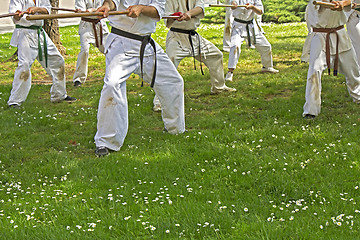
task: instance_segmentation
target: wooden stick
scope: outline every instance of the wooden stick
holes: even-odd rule
[[[326,7],[333,7],[336,5],[334,3],[328,2],[314,1],[313,2],[314,5],[318,5]]]
[[[1,14],[0,17],[1,18],[9,17],[17,15],[16,13],[9,13],[7,14]]]
[[[55,7],[50,8],[53,10],[64,11],[76,12],[76,10],[74,9],[63,8]]]
[[[162,19],[175,19],[175,20],[181,17],[179,16],[163,16]]]
[[[219,4],[210,4],[209,7],[234,7],[236,6],[235,5],[231,5]],[[235,7],[242,7],[246,7],[248,5],[238,5]]]
[[[103,16],[103,13],[101,12],[87,12],[83,13],[73,13],[55,14],[49,14],[33,15],[29,15],[25,18],[28,20],[38,20],[49,19],[68,18],[82,17],[97,16]],[[127,14],[130,12],[128,11],[111,11],[110,10],[109,15],[122,15]]]

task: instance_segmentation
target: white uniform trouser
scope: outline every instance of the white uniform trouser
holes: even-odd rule
[[[98,115],[97,132],[95,136],[96,147],[103,146],[113,150],[118,151],[122,146],[128,130],[128,108],[126,92],[126,81],[132,73],[140,74],[140,57],[125,55],[121,47],[112,44],[106,55],[106,74],[104,80],[104,84],[99,102]],[[183,80],[173,64],[163,50],[157,52],[157,70],[154,88],[155,92],[159,97],[162,107],[162,117],[165,128],[168,132],[173,134],[185,132],[184,101],[184,85]],[[149,83],[152,77],[154,64],[154,56],[144,57],[144,80]]]
[[[306,102],[305,102],[303,115],[309,114],[317,116],[320,112],[321,108],[321,76],[323,71],[327,68],[326,59],[326,55],[321,46],[320,40],[314,37],[311,43],[310,52],[310,57],[305,96]],[[347,88],[350,95],[353,99],[355,103],[360,101],[360,77],[358,64],[355,60],[355,53],[353,49],[348,50],[339,54],[339,72],[345,74]],[[331,55],[331,61],[333,65],[335,55]]]
[[[224,74],[223,65],[223,55],[219,49],[212,43],[199,35],[200,40],[201,52],[201,61],[206,65],[209,70],[210,76],[210,80],[212,89],[223,89],[225,86]],[[192,57],[193,55],[187,34],[172,32],[174,31],[169,31],[168,36],[170,40],[166,42],[166,52],[170,59],[174,64],[176,69],[184,57]],[[199,48],[199,43],[197,35],[192,36],[192,40],[194,48],[195,56],[196,60],[200,61]],[[197,70],[199,67],[197,65]]]
[[[346,23],[348,34],[352,42],[353,47],[355,51],[358,63],[359,65],[360,63],[360,47],[359,42],[360,44],[360,17],[358,17],[358,13],[356,12],[354,12],[354,13],[350,15],[348,22]]]
[[[225,22],[224,26],[223,39],[223,51],[229,52],[230,50],[231,34],[231,30],[234,18],[232,14],[232,10],[230,8],[226,8]],[[231,1],[227,0],[226,3],[227,4],[231,4]]]
[[[64,59],[63,58],[54,44],[47,37],[48,63],[48,68],[45,64],[45,60],[44,51],[43,52],[43,59],[41,62],[38,57],[38,48],[30,47],[29,43],[26,37],[24,37],[19,41],[18,48],[18,66],[15,71],[13,83],[10,97],[8,101],[8,105],[15,104],[19,105],[25,101],[27,97],[31,87],[31,67],[36,58],[38,61],[46,71],[52,78],[53,83],[50,92],[51,98],[51,102],[57,102],[62,100],[66,98],[65,67]],[[41,42],[42,47],[44,42]]]
[[[86,80],[88,72],[88,61],[90,45],[91,44],[96,47],[94,34],[92,28],[91,31],[85,32],[86,33],[80,35],[80,39],[81,49],[79,55],[78,53],[76,68],[73,78],[73,82],[78,81],[79,81],[83,84]],[[103,34],[103,44],[98,47],[99,51],[104,54],[104,44],[106,40],[107,34]],[[98,32],[98,38],[99,40],[100,35]],[[100,40],[99,43],[100,45]]]
[[[201,61],[206,65],[209,70],[210,75],[211,89],[212,91],[216,89],[222,89],[226,88],[225,83],[223,65],[223,55],[219,49],[212,43],[199,35],[200,40],[201,44]],[[168,33],[167,39],[171,39],[166,42],[166,52],[170,59],[174,64],[176,68],[177,68],[182,60],[186,57],[193,57],[190,43],[187,34],[170,31]],[[199,43],[198,38],[195,34],[192,38],[196,60],[200,61],[199,48]],[[156,94],[153,101],[154,105],[158,105],[159,101]],[[198,69],[201,66],[197,66],[197,69]]]
[[[256,43],[254,44],[252,43],[260,54],[263,67],[268,68],[273,67],[272,52],[271,44],[268,41],[265,36],[261,33],[256,35]],[[228,68],[233,68],[235,69],[239,59],[241,51],[241,46],[245,38],[240,36],[239,34],[232,34],[231,39],[231,45],[230,49],[229,56]],[[253,40],[253,37],[251,37],[251,40]]]

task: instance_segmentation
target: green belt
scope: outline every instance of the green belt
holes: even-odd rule
[[[41,61],[43,60],[42,51],[41,43],[40,39],[40,35],[41,33],[43,34],[44,44],[44,49],[45,63],[46,67],[48,66],[47,61],[48,63],[48,55],[47,46],[46,35],[42,27],[43,26],[37,26],[33,25],[29,26],[16,25],[16,28],[20,28],[27,29],[37,30],[38,38],[38,50],[39,60]]]

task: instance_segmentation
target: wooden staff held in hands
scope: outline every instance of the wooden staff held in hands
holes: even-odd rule
[[[250,9],[251,10],[255,13],[259,15],[261,15],[263,13],[262,10],[249,3],[246,3],[246,5],[244,5],[246,9]],[[233,1],[231,6],[231,9],[235,9],[239,7],[240,6],[244,6],[242,5],[237,5],[237,3]]]
[[[0,18],[2,18],[14,16],[17,14],[15,13],[9,13],[7,14],[0,14]]]
[[[210,4],[209,7],[231,7],[231,8],[235,6],[233,5],[219,4]],[[246,7],[246,5],[237,5],[237,7]]]
[[[28,20],[33,20],[50,19],[67,18],[84,17],[97,16],[101,18],[102,18],[104,14],[101,12],[80,12],[78,13],[68,13],[58,14],[54,14],[46,15],[48,14],[34,15],[30,15],[25,18]],[[129,11],[110,11],[109,10],[108,15],[122,15],[129,14]]]
[[[76,12],[80,12],[76,9],[71,9],[65,8],[53,7],[50,9],[58,11],[65,11]]]

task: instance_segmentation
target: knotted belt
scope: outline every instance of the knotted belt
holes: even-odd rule
[[[336,35],[336,52],[334,64],[334,76],[337,76],[338,71],[339,53],[339,49],[338,51],[339,45],[339,37],[337,31],[342,29],[345,27],[342,25],[336,28],[313,28],[313,32],[327,33],[326,36],[326,58],[326,62],[328,67],[328,71],[329,75],[331,73],[330,66],[330,35],[331,33],[335,33]]]
[[[201,48],[200,37],[198,33],[194,30],[187,30],[171,27],[173,28],[170,28],[171,31],[179,33],[188,34],[189,41],[192,49],[192,51],[194,62],[194,67],[196,71],[195,53],[193,44],[192,40],[192,36],[195,36],[196,34],[199,44],[199,48],[200,66],[202,75],[204,75],[202,67],[201,52]]]
[[[152,80],[150,86],[151,87],[153,88],[155,82],[157,65],[156,51],[156,47],[155,42],[151,37],[151,35],[149,35],[143,36],[131,33],[112,27],[111,32],[120,36],[131,39],[141,41],[140,54],[141,75],[142,80],[143,78],[143,61],[145,49],[146,45],[149,44],[151,45],[154,51],[155,58],[154,69]]]
[[[99,24],[100,28],[100,45],[99,42],[97,32],[96,26],[100,21],[100,19],[96,19],[83,17],[80,19],[83,21],[92,23],[93,31],[95,38],[95,43],[97,48],[99,48],[101,44],[102,46],[103,44],[103,31],[102,24]]]
[[[16,25],[16,28],[27,29],[37,30],[38,38],[38,52],[39,60],[42,61],[43,59],[41,43],[40,36],[41,32],[43,34],[44,44],[44,49],[45,65],[47,68],[48,64],[48,57],[47,44],[45,31],[43,30],[42,26],[37,26],[33,25],[29,26]]]
[[[253,34],[253,38],[254,44],[256,44],[256,40],[255,31],[253,24],[253,19],[248,21],[246,21],[236,18],[234,18],[234,21],[244,24],[246,24],[247,37],[248,43],[249,48],[251,45],[250,26],[249,28],[250,24],[252,26],[251,29]]]

